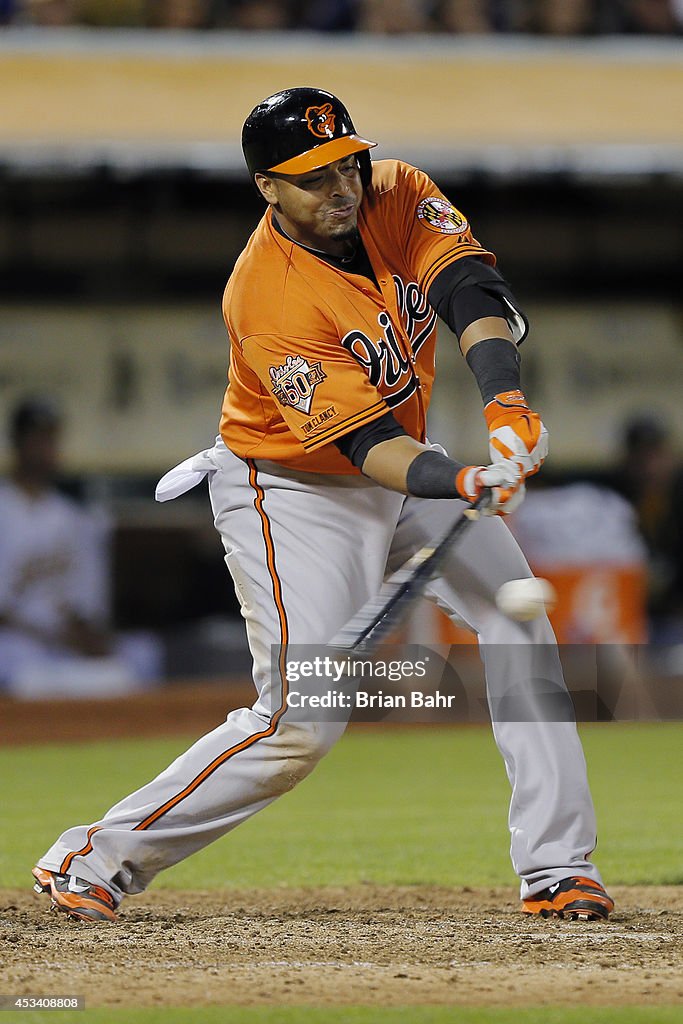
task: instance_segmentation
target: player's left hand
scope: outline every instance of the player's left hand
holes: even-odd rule
[[[459,493],[470,502],[477,502],[485,488],[490,491],[488,504],[482,513],[486,516],[497,515],[507,515],[516,510],[525,497],[525,487],[521,470],[518,463],[508,460],[502,460],[490,466],[465,466],[459,472],[456,479],[456,487]]]
[[[507,458],[518,463],[525,478],[538,472],[548,452],[548,433],[539,416],[530,409],[522,392],[517,390],[498,394],[485,406],[484,413],[489,431],[489,449],[492,462],[496,463]]]

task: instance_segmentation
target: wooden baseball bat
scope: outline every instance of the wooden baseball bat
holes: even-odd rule
[[[480,515],[490,502],[490,492],[486,489],[476,502],[465,508],[438,543],[424,546],[417,552],[383,584],[378,594],[368,600],[361,608],[342,628],[330,642],[330,646],[346,651],[369,652],[400,624],[413,602],[419,597],[430,580],[435,577],[444,559],[454,543]]]

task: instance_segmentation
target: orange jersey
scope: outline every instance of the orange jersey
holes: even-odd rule
[[[367,277],[342,271],[280,234],[273,225],[271,209],[265,214],[237,262],[224,294],[223,312],[231,344],[229,380],[223,404],[220,431],[226,446],[240,457],[269,459],[293,468],[315,472],[349,474],[359,472],[333,443],[345,434],[380,417],[389,409],[410,436],[424,442],[427,410],[434,377],[437,317],[425,297],[441,269],[464,256],[478,256],[493,265],[496,258],[473,238],[465,217],[448,201],[425,173],[400,161],[386,160],[373,163],[372,185],[366,189],[358,215],[359,232],[380,288]]]

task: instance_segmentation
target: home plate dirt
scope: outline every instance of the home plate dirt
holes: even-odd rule
[[[677,1004],[683,1000],[683,889],[678,887],[611,888],[618,908],[609,924],[528,919],[519,914],[514,891],[362,886],[346,888],[192,892],[153,891],[124,903],[118,925],[85,925],[48,910],[49,900],[27,891],[0,890],[0,991],[6,994],[83,995],[88,1006],[354,1004],[558,1005]]]

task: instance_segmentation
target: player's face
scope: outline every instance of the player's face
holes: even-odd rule
[[[15,452],[15,463],[22,476],[38,482],[48,483],[57,475],[60,457],[60,431],[58,427],[50,428],[40,428],[26,432],[16,445]]]
[[[273,207],[281,226],[290,237],[306,246],[339,256],[347,254],[351,243],[357,236],[357,215],[363,193],[356,156],[352,155],[302,175],[257,176],[256,180],[264,196]]]

